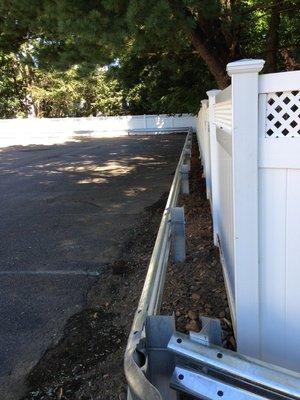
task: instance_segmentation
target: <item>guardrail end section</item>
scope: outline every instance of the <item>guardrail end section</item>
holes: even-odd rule
[[[184,207],[172,207],[170,211],[171,219],[171,232],[172,246],[172,250],[173,262],[177,263],[185,261],[186,257],[185,229]]]

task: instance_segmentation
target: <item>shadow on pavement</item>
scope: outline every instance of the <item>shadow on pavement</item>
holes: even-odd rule
[[[67,319],[84,308],[89,291],[104,267],[118,259],[122,248],[128,237],[128,230],[137,223],[137,217],[143,209],[156,202],[164,192],[168,191],[184,140],[184,135],[173,134],[154,136],[127,136],[116,138],[83,138],[76,142],[48,146],[16,146],[0,149],[0,194],[0,256],[1,260],[0,279],[0,298],[1,302],[0,321],[0,357],[2,361],[0,369],[0,397],[9,400],[19,399],[25,389],[24,378],[46,349],[57,342]]]

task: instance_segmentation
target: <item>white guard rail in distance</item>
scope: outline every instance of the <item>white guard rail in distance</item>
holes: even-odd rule
[[[153,399],[161,399],[160,392],[150,383],[142,369],[145,363],[143,353],[143,343],[145,340],[145,325],[147,317],[158,314],[160,308],[171,243],[170,239],[171,235],[170,212],[172,208],[176,206],[181,184],[181,168],[187,156],[190,152],[192,134],[191,129],[186,138],[185,143],[176,169],[174,177],[160,225],[152,254],[143,288],[130,333],[124,359],[124,368],[129,390],[129,398],[142,400],[146,398]]]
[[[231,86],[222,91],[216,90],[208,92],[209,106],[204,102],[198,116],[197,135],[208,187],[211,192],[211,201],[215,244],[219,245],[226,284],[239,352],[300,373],[300,244],[300,71],[258,75],[264,64],[264,60],[242,60],[228,64],[227,70],[231,78]],[[205,122],[209,118],[209,132]]]

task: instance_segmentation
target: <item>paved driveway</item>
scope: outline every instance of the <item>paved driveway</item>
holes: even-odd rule
[[[18,399],[24,389],[24,378],[47,348],[58,341],[67,318],[84,308],[88,292],[96,279],[102,279],[99,275],[103,266],[115,260],[128,236],[128,228],[136,223],[136,216],[146,207],[157,201],[164,192],[168,191],[184,140],[184,135],[163,135],[159,136],[141,136],[100,139],[87,139],[77,142],[51,146],[34,146],[0,149],[1,162],[0,167],[0,305],[0,399]]]

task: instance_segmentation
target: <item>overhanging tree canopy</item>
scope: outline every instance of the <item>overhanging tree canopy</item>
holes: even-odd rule
[[[98,65],[107,65],[118,60],[117,67],[112,69],[118,78],[130,105],[136,110],[141,109],[141,101],[155,104],[158,97],[154,95],[154,91],[161,94],[162,103],[170,104],[171,94],[181,102],[186,101],[182,93],[189,86],[203,92],[211,85],[212,77],[221,89],[229,83],[225,68],[227,63],[239,58],[262,57],[266,59],[265,72],[273,72],[283,69],[293,69],[299,67],[299,47],[300,41],[299,4],[299,0],[119,0],[0,0],[0,47],[5,52],[12,51],[16,52],[25,41],[31,43],[37,68],[52,69],[65,69],[75,64]],[[148,97],[144,94],[145,84],[147,89]],[[166,91],[166,81],[171,82]],[[133,86],[127,87],[130,80]],[[195,85],[196,79],[199,85]]]

